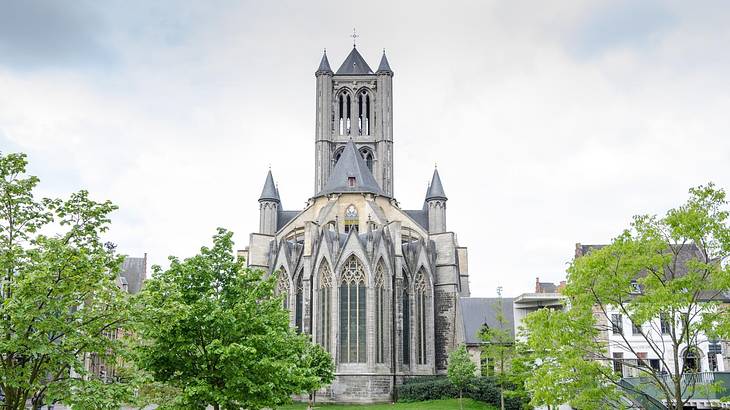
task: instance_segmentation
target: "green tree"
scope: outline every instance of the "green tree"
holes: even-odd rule
[[[459,390],[459,398],[460,408],[463,408],[462,398],[464,389],[466,389],[475,378],[476,366],[471,359],[465,345],[462,344],[450,353],[448,360],[447,377],[454,387]]]
[[[301,363],[302,366],[305,370],[305,375],[304,382],[302,383],[304,391],[308,392],[309,401],[308,402],[308,409],[312,409],[315,403],[317,390],[329,384],[334,380],[335,374],[335,366],[331,356],[321,345],[309,342],[305,347]]]
[[[520,391],[524,381],[521,373],[517,371],[513,371],[513,362],[516,357],[516,352],[513,334],[512,333],[512,325],[504,313],[504,305],[501,287],[497,289],[498,297],[493,307],[495,314],[495,326],[491,327],[485,326],[479,334],[480,339],[484,342],[481,353],[483,362],[494,364],[494,373],[500,393],[500,406],[502,410],[505,410],[505,395],[510,396],[517,396],[524,395],[524,392]]]
[[[565,290],[571,309],[565,312],[539,311],[527,320],[528,343],[542,361],[542,366],[552,366],[556,369],[548,374],[537,370],[529,380],[535,397],[569,386],[585,383],[595,387],[594,392],[609,393],[617,388],[631,394],[640,389],[619,381],[621,376],[614,373],[611,367],[612,357],[608,357],[609,346],[639,358],[637,343],[630,341],[623,331],[612,331],[618,314],[637,326],[632,337],[641,339],[642,350],[652,352],[659,361],[659,366],[651,366],[648,360],[624,361],[623,366],[631,367],[642,377],[643,383],[658,391],[671,409],[681,409],[701,388],[694,383],[698,378],[684,376],[695,369],[684,365],[684,352],[691,351],[706,337],[727,337],[730,326],[730,317],[721,307],[716,297],[730,290],[730,270],[727,263],[730,252],[730,232],[725,191],[710,184],[690,189],[689,199],[679,207],[670,210],[662,217],[643,215],[634,217],[632,224],[608,245],[575,259],[568,270],[568,283]],[[565,391],[561,398],[573,403],[579,395],[574,391]]]
[[[311,387],[307,368],[302,363],[306,346],[311,343],[304,336],[296,335],[289,325],[289,313],[283,308],[281,297],[274,296],[274,277],[264,279],[262,271],[246,269],[242,260],[235,257],[233,250],[232,233],[220,228],[213,238],[213,247],[202,247],[199,254],[184,260],[170,256],[170,268],[165,270],[154,265],[152,279],[147,282],[142,294],[145,306],[140,334],[143,340],[140,350],[140,366],[152,373],[155,379],[181,389],[181,395],[178,401],[167,406],[191,409],[204,409],[207,405],[227,409],[274,407],[290,401],[290,396]]]
[[[69,199],[36,199],[33,192],[39,181],[36,177],[26,175],[27,160],[24,154],[0,154],[0,318],[0,388],[5,394],[3,409],[23,409],[29,399],[37,409],[43,402],[59,401],[68,403],[82,401],[93,395],[96,401],[95,408],[117,407],[131,395],[133,389],[121,379],[112,378],[104,383],[88,374],[84,361],[91,354],[108,363],[116,363],[120,376],[128,348],[124,338],[107,337],[130,322],[129,296],[116,285],[121,260],[112,246],[103,244],[101,236],[110,226],[109,215],[116,207],[109,202],[97,203],[90,199],[86,190],[72,194]]]

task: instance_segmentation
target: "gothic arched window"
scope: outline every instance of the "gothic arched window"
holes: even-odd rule
[[[352,103],[351,98],[349,94],[347,94],[346,99],[346,122],[345,126],[347,135],[350,135],[351,129],[351,114],[352,112],[351,107]]]
[[[363,363],[367,361],[366,338],[366,277],[363,265],[358,258],[353,255],[346,260],[341,272],[339,303],[340,329],[339,336],[340,344],[340,362],[347,363]]]
[[[285,309],[289,309],[290,291],[290,287],[288,275],[282,266],[278,270],[278,274],[276,288],[276,294],[283,297],[283,306]]]
[[[330,298],[332,286],[332,273],[326,260],[322,260],[319,272],[318,307],[319,324],[318,341],[328,352],[330,350],[331,340],[331,306]]]
[[[344,135],[345,126],[344,115],[344,98],[342,94],[340,94],[338,98],[338,110],[339,114],[338,117],[338,127],[339,135]]]
[[[424,268],[421,268],[418,272],[414,280],[414,293],[416,308],[416,338],[417,360],[418,364],[427,364],[427,352],[426,345],[427,341],[426,330],[426,312],[428,292],[428,284],[424,272]]]
[[[376,353],[376,363],[384,363],[385,356],[385,352],[384,348],[385,344],[385,324],[386,318],[385,305],[387,298],[386,292],[385,275],[382,258],[375,269],[375,309],[376,321],[375,325]]]
[[[371,151],[367,149],[362,149],[360,152],[362,157],[365,161],[368,168],[372,173],[373,170],[373,155]]]
[[[345,233],[349,233],[353,228],[357,233],[359,230],[359,221],[357,208],[353,205],[349,205],[345,211],[344,226]]]
[[[303,332],[303,313],[304,309],[303,288],[303,280],[302,282],[303,271],[300,271],[299,276],[298,274],[295,290],[296,290],[295,303],[295,324],[299,333]]]
[[[410,328],[411,330],[410,311],[409,284],[407,272],[404,269],[403,274],[402,304],[403,314],[403,337],[402,341],[403,359],[403,364],[410,364]]]

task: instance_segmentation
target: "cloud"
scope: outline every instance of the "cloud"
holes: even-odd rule
[[[167,255],[188,256],[207,242],[217,226],[232,228],[241,249],[258,225],[258,197],[270,163],[287,209],[300,209],[313,190],[314,73],[325,46],[332,66],[337,68],[349,51],[352,26],[361,34],[358,48],[371,66],[376,66],[384,46],[394,72],[395,193],[403,208],[419,209],[436,161],[449,199],[446,221],[469,251],[472,292],[477,296],[493,294],[498,285],[510,296],[531,290],[537,275],[543,280],[562,280],[576,242],[605,243],[622,230],[636,212],[660,213],[684,200],[687,188],[711,180],[730,188],[727,164],[730,160],[729,119],[730,91],[726,78],[730,62],[724,50],[730,38],[725,22],[730,8],[719,2],[705,8],[668,2],[665,19],[607,37],[590,33],[591,28],[642,22],[623,18],[631,6],[567,1],[544,3],[527,2],[377,3],[366,9],[334,2],[291,2],[173,3],[126,2],[105,4],[103,8],[67,6],[59,20],[80,22],[72,39],[92,38],[105,51],[95,54],[93,44],[58,66],[54,52],[40,52],[35,64],[0,64],[0,149],[28,151],[32,173],[40,175],[42,195],[61,195],[85,187],[98,199],[110,199],[119,205],[110,235],[121,251],[137,255],[148,252],[153,263],[165,263]],[[115,56],[89,74],[82,61],[105,61],[104,53]],[[651,2],[637,15],[652,20]]]
[[[52,67],[97,65],[103,63],[108,67],[114,57],[111,51],[103,42],[105,26],[92,2],[85,1],[61,2],[42,0],[28,0],[26,1],[3,1],[0,12],[0,64],[19,70]]]

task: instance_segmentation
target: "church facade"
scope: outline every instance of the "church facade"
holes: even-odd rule
[[[249,247],[243,253],[248,265],[276,276],[277,288],[289,310],[292,325],[329,350],[336,364],[336,380],[317,398],[345,402],[370,402],[392,400],[395,386],[406,378],[446,373],[448,353],[464,339],[460,298],[469,296],[467,249],[458,244],[456,235],[446,229],[446,197],[438,171],[434,172],[421,209],[402,210],[394,197],[393,148],[393,73],[384,52],[376,72],[372,70],[355,46],[337,71],[333,73],[325,52],[316,73],[316,109],[314,191],[303,210],[284,210],[270,170],[259,200],[260,214],[259,231],[250,235]]]

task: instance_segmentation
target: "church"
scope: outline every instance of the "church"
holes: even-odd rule
[[[448,353],[465,339],[462,300],[469,297],[468,257],[467,248],[459,245],[456,234],[447,229],[446,217],[447,198],[437,169],[433,172],[421,209],[402,210],[394,194],[393,73],[384,51],[375,72],[354,46],[335,73],[331,68],[325,51],[316,73],[316,125],[314,139],[315,161],[313,195],[300,210],[283,209],[277,185],[269,170],[259,201],[260,219],[258,232],[251,234],[248,248],[242,252],[249,267],[261,269],[276,277],[278,293],[282,295],[293,327],[306,334],[330,352],[336,364],[336,380],[317,397],[329,401],[352,402],[392,401],[395,387],[408,378],[446,373]]]

